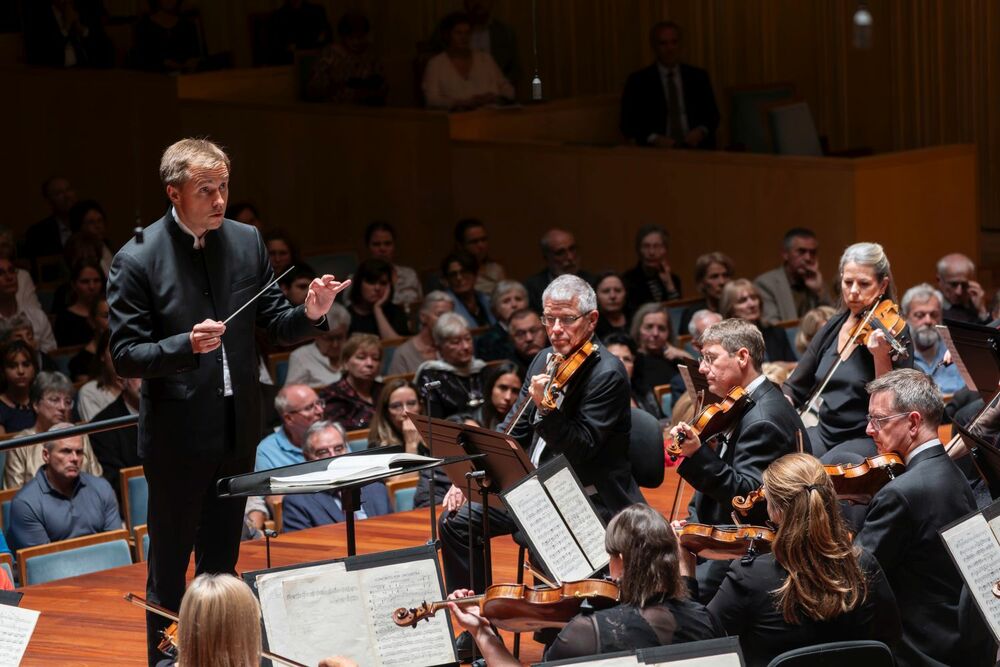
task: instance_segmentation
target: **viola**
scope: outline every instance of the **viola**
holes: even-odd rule
[[[890,299],[884,299],[876,302],[866,315],[851,330],[849,334],[849,340],[857,345],[867,345],[870,337],[876,331],[881,331],[884,335],[886,340],[893,349],[894,358],[907,357],[908,351],[899,337],[906,325],[906,320],[901,316],[899,306]]]
[[[747,525],[723,526],[713,526],[697,523],[687,523],[675,531],[682,548],[709,560],[728,560],[770,552],[775,536],[775,531],[767,527]]]
[[[485,594],[450,600],[460,606],[476,604],[480,606],[481,614],[499,628],[513,632],[528,632],[543,628],[561,628],[580,612],[580,608],[584,601],[599,609],[616,605],[619,599],[619,589],[616,583],[598,579],[586,579],[581,581],[565,582],[560,586],[550,587],[533,587],[523,584],[497,584],[487,587]],[[400,627],[415,627],[420,621],[434,616],[437,611],[447,608],[448,600],[432,602],[423,602],[417,607],[396,609],[393,613],[393,621]]]
[[[702,439],[706,439],[724,432],[736,422],[750,406],[749,394],[741,386],[735,386],[722,401],[706,406],[690,425],[692,431]],[[680,432],[666,448],[672,460],[676,460],[682,453],[681,444],[686,440],[685,432]]]
[[[905,466],[901,458],[893,452],[867,458],[862,462],[855,464],[824,465],[824,469],[830,477],[838,497],[847,496],[862,496],[871,497],[886,484],[897,476],[905,471]]]

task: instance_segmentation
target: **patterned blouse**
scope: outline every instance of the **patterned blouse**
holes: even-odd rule
[[[349,382],[346,374],[342,379],[332,384],[320,392],[319,397],[326,402],[324,414],[324,419],[338,422],[348,431],[368,428],[374,414],[374,405],[382,388],[382,384],[377,382],[372,385],[372,401],[368,402],[361,397]]]

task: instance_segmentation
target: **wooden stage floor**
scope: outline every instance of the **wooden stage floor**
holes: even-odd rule
[[[25,594],[20,606],[42,611],[22,665],[145,665],[144,611],[122,600],[128,591],[144,596],[146,572],[145,564],[141,563],[82,576],[19,589]],[[357,523],[358,553],[366,553],[396,549],[423,544],[429,537],[429,511],[425,509],[370,519]],[[342,523],[285,534],[271,541],[271,566],[282,566],[346,556],[346,532]],[[515,581],[517,548],[508,535],[493,539],[494,582]],[[664,484],[656,490],[644,490],[648,503],[668,515],[678,481],[674,469],[668,469]],[[242,572],[265,568],[264,540],[242,542],[238,567]],[[540,659],[541,647],[525,635],[522,645],[522,660],[528,662]],[[689,486],[684,496],[691,493]]]

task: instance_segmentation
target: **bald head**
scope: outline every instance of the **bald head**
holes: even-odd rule
[[[284,386],[278,393],[275,399],[275,407],[283,422],[283,428],[290,441],[301,448],[306,430],[314,423],[320,420],[323,415],[324,406],[313,389],[305,385],[294,384]]]
[[[542,236],[541,245],[543,256],[546,262],[548,271],[555,277],[565,274],[575,274],[579,271],[576,241],[573,234],[565,230],[554,228],[549,230]]]
[[[967,306],[971,304],[970,288],[975,282],[976,267],[973,261],[965,255],[960,253],[951,253],[942,257],[937,264],[937,271],[938,287],[948,304]]]

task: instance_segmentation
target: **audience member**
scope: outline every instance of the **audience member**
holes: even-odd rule
[[[279,276],[291,266],[301,263],[297,248],[287,234],[281,230],[272,230],[263,235],[263,239],[267,248],[270,263],[275,277]]]
[[[84,439],[80,435],[39,444],[41,465],[25,482],[23,488],[15,495],[10,507],[10,540],[15,550],[92,534],[119,529],[122,525],[114,492],[106,480],[85,470],[85,465],[92,452],[85,452]],[[70,428],[72,423],[53,424],[54,429]]]
[[[484,371],[483,391],[485,400],[480,409],[480,416],[479,421],[484,428],[494,431],[503,422],[509,412],[516,404],[522,384],[521,376],[522,372],[518,365],[509,361],[505,361]]]
[[[679,25],[672,21],[662,21],[655,24],[650,31],[650,42],[657,61],[651,65],[632,73],[627,80],[621,100],[620,129],[625,137],[637,145],[665,148],[691,148],[712,149],[716,147],[715,133],[720,119],[710,79],[705,70],[681,62],[683,32]]]
[[[202,67],[204,54],[198,28],[194,20],[181,11],[182,0],[149,0],[150,13],[144,16],[135,24],[133,48],[129,57],[130,64],[137,69],[154,72],[177,73],[188,73],[196,71]]]
[[[462,252],[449,254],[441,263],[441,273],[449,294],[454,300],[454,312],[462,317],[470,328],[492,326],[496,320],[491,310],[489,297],[475,289],[475,283],[478,267],[476,260],[470,255]]]
[[[456,313],[445,313],[439,317],[432,331],[435,344],[439,351],[440,359],[425,362],[417,369],[415,384],[419,387],[429,382],[440,381],[440,385],[435,389],[430,402],[429,413],[432,417],[445,418],[457,412],[474,410],[484,403],[481,374],[486,364],[473,356],[473,339],[466,321]]]
[[[471,47],[472,24],[468,15],[456,12],[446,16],[441,22],[440,32],[445,43],[445,50],[429,60],[424,71],[422,87],[427,108],[453,111],[468,110],[514,98],[514,88],[501,71],[489,53]]]
[[[971,259],[959,253],[951,253],[941,258],[937,264],[938,287],[943,295],[943,319],[986,324],[991,318],[982,286],[976,280],[976,267]]]
[[[792,228],[783,237],[782,266],[757,276],[753,281],[763,301],[763,321],[767,323],[800,319],[809,311],[821,305],[831,305],[832,301],[819,268],[818,258],[819,242],[813,231],[803,228]]]
[[[457,250],[467,253],[476,259],[478,266],[475,289],[485,294],[492,294],[498,283],[506,278],[504,268],[489,256],[489,238],[484,222],[474,218],[467,218],[459,221],[456,225],[454,235]]]
[[[33,327],[30,320],[23,314],[19,314],[6,320],[0,319],[0,345],[16,339],[25,343],[34,351],[37,364],[42,371],[56,371],[58,367],[54,360],[46,353],[39,350],[38,343],[34,336]]]
[[[578,250],[575,238],[573,234],[565,230],[554,228],[545,232],[541,239],[540,243],[542,254],[546,267],[523,282],[528,291],[530,307],[537,312],[542,312],[542,294],[550,282],[560,275],[569,274],[576,275],[589,283],[593,283],[593,276],[579,268],[578,257]]]
[[[726,255],[720,252],[713,252],[699,256],[695,263],[695,282],[699,291],[704,298],[700,301],[685,308],[681,315],[679,322],[679,331],[687,331],[691,316],[698,310],[707,309],[719,313],[719,301],[724,287],[732,278],[734,274],[734,265],[732,260]]]
[[[527,307],[528,303],[527,291],[521,283],[511,280],[501,280],[497,284],[490,298],[491,308],[495,318],[494,324],[483,334],[476,339],[475,344],[476,357],[487,361],[503,359],[513,359],[515,352],[509,331],[509,319],[516,312]]]
[[[423,295],[419,277],[413,268],[395,264],[395,243],[396,233],[394,227],[387,222],[377,221],[369,224],[366,228],[364,236],[366,246],[372,258],[384,261],[390,265],[393,290],[392,302],[408,311],[422,301]]]
[[[371,106],[384,106],[388,89],[381,62],[372,51],[369,37],[371,29],[370,23],[366,15],[360,11],[352,10],[345,13],[337,23],[338,41],[326,46],[313,66],[307,86],[308,100],[345,104],[353,104]]]
[[[691,359],[690,355],[676,346],[670,322],[669,310],[660,303],[650,303],[640,307],[633,317],[630,333],[631,337],[639,345],[632,382],[633,391],[639,395],[643,404],[656,404],[655,398],[650,399],[656,386],[671,384],[672,401],[674,404],[685,390],[683,379],[676,367],[676,361],[680,359]]]
[[[70,226],[74,235],[80,233],[100,240],[100,254],[98,258],[104,276],[108,274],[113,257],[113,253],[106,235],[106,215],[103,208],[96,200],[85,200],[79,202],[72,207],[69,214]]]
[[[101,298],[91,305],[89,322],[94,331],[94,336],[69,360],[69,374],[74,383],[86,382],[100,374],[104,350],[107,346],[109,335],[109,309],[105,299]]]
[[[18,437],[43,433],[53,429],[54,425],[70,421],[75,390],[71,382],[64,374],[41,371],[30,386],[29,398],[36,417],[34,425],[17,433]],[[39,444],[13,449],[7,453],[4,470],[3,488],[14,488],[22,486],[32,479],[43,463],[43,446]],[[88,437],[83,435],[83,457],[82,470],[96,476],[101,476],[103,471],[100,463],[95,456]]]
[[[547,332],[538,313],[528,308],[512,313],[509,326],[510,339],[513,347],[513,356],[509,358],[518,365],[521,371],[522,378],[536,355],[549,344]]]
[[[326,386],[338,381],[342,377],[341,362],[341,351],[350,326],[350,315],[346,308],[334,302],[327,314],[328,329],[308,344],[297,348],[290,353],[285,384],[299,384],[315,387]]]
[[[616,332],[626,333],[628,326],[628,320],[625,310],[628,299],[625,285],[620,275],[613,271],[607,271],[598,275],[594,286],[597,297],[599,317],[594,333],[602,340],[609,334]]]
[[[35,261],[40,257],[60,255],[66,242],[72,233],[70,222],[70,211],[77,200],[75,191],[68,180],[61,176],[54,176],[45,180],[42,185],[42,195],[52,212],[48,217],[31,225],[26,232],[25,241],[25,254]],[[40,275],[36,274],[36,278],[45,281],[52,280],[54,275]]]
[[[369,447],[378,447],[396,445],[405,445],[406,452],[426,454],[426,450],[421,441],[420,436],[408,415],[423,413],[415,384],[409,380],[398,378],[387,382],[381,392],[370,427]]]
[[[29,271],[21,268],[16,268],[17,278],[17,286],[16,298],[18,303],[44,310],[41,306],[37,296],[36,287]],[[0,257],[4,257],[14,261],[16,254],[16,244],[13,232],[6,226],[0,224]]]
[[[634,340],[624,332],[614,332],[602,339],[607,351],[617,357],[622,363],[629,378],[631,390],[631,407],[640,408],[660,418],[662,410],[655,405],[655,397],[651,395],[639,395],[632,384],[635,367],[635,362],[638,356],[638,348]]]
[[[349,308],[351,319],[349,333],[363,333],[376,335],[384,339],[396,338],[408,335],[409,329],[406,315],[402,308],[392,302],[393,293],[392,282],[392,265],[380,259],[371,258],[362,261],[353,275],[349,293]]]
[[[252,203],[244,201],[229,204],[225,214],[225,218],[233,220],[250,225],[260,230],[264,229],[258,210]]]
[[[85,259],[78,262],[72,267],[65,308],[57,311],[53,332],[60,347],[83,345],[94,340],[96,334],[92,314],[103,294],[105,277],[98,262],[92,259]]]
[[[91,434],[90,438],[94,453],[102,468],[104,477],[111,486],[121,505],[120,469],[143,465],[143,461],[138,454],[138,432],[136,428],[119,428]],[[119,396],[95,415],[93,421],[100,421],[138,415],[142,380],[138,378],[127,378],[122,380],[122,386]]]
[[[0,428],[3,433],[13,433],[30,428],[34,425],[36,418],[29,394],[31,385],[39,372],[38,362],[34,349],[21,340],[10,340],[0,350],[0,359],[3,363],[4,373],[3,391],[0,395]]]
[[[38,341],[38,347],[42,352],[47,352],[57,347],[56,340],[46,314],[39,309],[27,304],[22,304],[17,301],[17,272],[11,260],[0,256],[0,326],[12,330],[15,317],[20,316],[30,324],[34,339]]]
[[[106,331],[99,340],[97,350],[97,357],[100,361],[98,373],[94,379],[90,379],[81,386],[77,398],[77,412],[83,421],[92,421],[98,413],[117,399],[121,393],[124,381],[117,373],[114,367],[109,345],[109,335]]]
[[[636,252],[638,259],[636,266],[625,272],[622,277],[629,299],[627,309],[630,314],[645,303],[669,301],[681,298],[681,280],[671,269],[667,254],[669,243],[669,232],[660,225],[651,224],[642,226],[636,234]]]
[[[102,27],[103,10],[100,3],[78,3],[74,0],[37,0],[21,4],[25,11],[24,45],[26,61],[31,65],[62,68],[79,67],[93,67],[100,68],[113,66],[115,58],[114,46]]]
[[[701,334],[710,326],[723,320],[723,316],[720,314],[707,309],[703,309],[697,311],[693,314],[689,323],[687,331],[692,338],[692,346],[697,350]]]
[[[926,282],[908,289],[901,299],[900,306],[902,314],[906,319],[913,337],[914,351],[914,367],[930,376],[943,394],[953,394],[966,386],[956,364],[950,363],[951,359],[946,346],[943,342],[937,326],[942,324],[942,308],[943,298],[940,292]]]
[[[319,397],[325,401],[324,419],[337,422],[349,430],[367,429],[374,414],[374,405],[378,398],[383,385],[376,381],[381,364],[381,345],[378,337],[371,334],[353,333],[344,344],[341,355],[344,375],[339,381],[322,390]]]
[[[345,518],[340,492],[319,491],[315,493],[286,495],[283,504],[282,531],[287,532],[313,527],[343,522]],[[307,432],[303,450],[306,462],[338,456],[347,453],[346,433],[341,425],[335,422],[319,421],[311,426]],[[392,513],[387,488],[382,482],[374,482],[361,487],[360,494],[360,508],[355,511],[355,519],[361,520],[371,517]]]
[[[436,359],[438,353],[432,335],[433,326],[441,315],[454,310],[454,301],[452,297],[440,290],[434,290],[427,294],[420,309],[418,316],[420,324],[420,329],[416,335],[411,337],[404,343],[396,348],[388,369],[388,374],[393,375],[409,373],[415,373],[418,367],[425,361]]]
[[[783,328],[761,323],[762,299],[754,284],[746,279],[737,279],[727,283],[723,289],[719,303],[719,312],[723,318],[736,318],[752,322],[761,332],[765,346],[764,362],[785,362],[794,363],[797,357]]]
[[[814,337],[837,312],[832,306],[820,306],[807,312],[800,321],[795,341],[795,347],[797,354],[801,357]]]
[[[301,263],[296,265],[288,274],[283,276],[278,282],[280,288],[289,302],[296,306],[303,305],[311,283],[313,279],[317,277],[315,271],[307,264]]]
[[[275,65],[293,64],[295,52],[318,49],[330,42],[332,37],[332,31],[323,5],[305,0],[285,0],[284,4],[270,15],[268,28],[271,51],[268,64]]]

